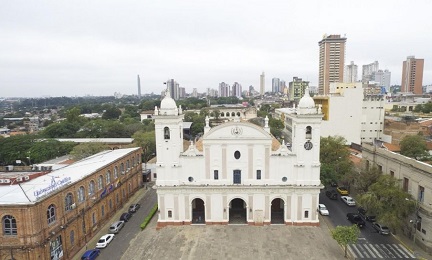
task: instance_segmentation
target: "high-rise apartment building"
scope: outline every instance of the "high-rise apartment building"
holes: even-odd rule
[[[391,91],[390,90],[391,74],[392,73],[388,70],[378,70],[378,71],[374,73],[374,81],[380,86],[384,86],[387,92]]]
[[[422,85],[423,75],[424,63],[424,59],[416,59],[415,56],[408,56],[406,61],[403,61],[402,79],[401,86],[401,92],[411,92],[415,94],[423,94]]]
[[[319,90],[319,94],[325,95],[329,93],[329,86],[331,82],[342,82],[343,78],[345,59],[345,52],[346,38],[339,35],[324,35],[323,39],[319,43],[319,84],[318,86]]]
[[[231,95],[237,97],[237,98],[241,98],[242,94],[242,87],[238,82],[234,82],[234,83],[232,87],[232,91]]]
[[[219,83],[219,97],[226,97],[230,96],[230,86],[224,82],[220,82],[222,83]]]
[[[294,77],[292,78],[294,79],[290,82],[289,83],[289,87],[288,96],[289,100],[298,100],[304,96],[305,92],[305,91],[309,86],[309,82],[307,81],[303,81],[302,78]]]
[[[169,88],[170,95],[174,100],[178,100],[180,96],[179,89],[179,84],[173,79],[171,79],[166,82],[166,83],[168,90]]]
[[[197,88],[193,88],[192,95],[192,97],[196,97],[194,98],[198,97],[198,95]]]
[[[279,86],[279,92],[282,93],[287,93],[285,92],[286,90],[285,91],[286,87],[287,89],[286,82],[285,80],[281,80]]]
[[[264,95],[265,91],[265,74],[263,71],[262,74],[260,76],[260,95]]]
[[[367,83],[370,81],[374,80],[374,73],[378,71],[379,69],[379,65],[378,61],[375,61],[375,62],[368,64],[362,66],[362,83]]]
[[[352,83],[357,82],[358,68],[358,67],[352,60],[350,64],[345,66],[344,77],[344,83]]]
[[[280,91],[280,79],[278,78],[273,78],[272,81],[272,93],[279,93]]]

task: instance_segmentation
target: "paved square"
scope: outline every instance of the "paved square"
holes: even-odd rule
[[[222,225],[206,226],[202,225],[166,227],[160,230],[156,230],[156,218],[154,218],[146,229],[138,234],[131,242],[122,259],[158,260],[163,259],[226,259],[230,260],[245,259],[290,259],[294,260],[311,259],[344,259],[341,247],[333,240],[327,227],[322,221],[322,227],[296,227],[279,225],[254,227],[256,226],[233,225],[221,226]]]

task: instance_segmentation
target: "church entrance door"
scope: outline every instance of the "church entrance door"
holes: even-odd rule
[[[201,199],[197,198],[192,201],[192,224],[205,224],[205,208],[204,201]]]
[[[230,203],[229,212],[229,224],[247,224],[246,216],[247,218],[246,209],[246,204],[243,199],[235,198],[237,199],[233,199]]]
[[[273,200],[271,204],[271,224],[284,224],[284,202],[282,199],[278,198],[277,198]]]

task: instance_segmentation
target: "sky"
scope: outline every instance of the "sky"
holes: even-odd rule
[[[260,73],[266,72],[266,90],[271,91],[271,79],[276,77],[289,82],[295,76],[309,81],[312,86],[318,86],[318,43],[324,35],[339,34],[347,37],[345,65],[353,61],[357,64],[360,78],[362,65],[378,61],[381,69],[391,70],[391,84],[401,84],[402,62],[412,55],[425,60],[423,85],[432,85],[432,20],[430,15],[432,1],[370,0],[352,1],[342,0],[266,1],[246,0],[117,0],[78,0],[70,1],[56,0],[46,1],[0,0],[0,97],[110,96],[116,92],[128,95],[137,94],[137,75],[140,75],[142,93],[160,93],[164,88],[163,82],[173,78],[189,93],[195,88],[204,93],[207,88],[217,89],[220,82],[232,83],[239,82],[245,91],[251,84],[259,91]]]

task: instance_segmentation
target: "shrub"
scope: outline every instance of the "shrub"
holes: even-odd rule
[[[158,205],[156,203],[155,205],[151,210],[147,217],[146,217],[141,225],[140,224],[141,230],[144,230],[147,225],[150,221],[158,209]]]

